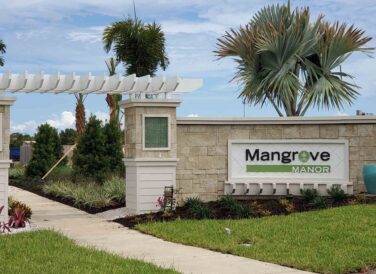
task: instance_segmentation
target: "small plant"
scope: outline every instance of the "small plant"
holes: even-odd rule
[[[157,204],[156,206],[160,208],[160,210],[164,212],[168,211],[172,212],[171,211],[175,210],[176,206],[176,200],[174,197],[174,188],[169,186],[170,187],[165,187],[163,197],[158,197],[157,200]]]
[[[26,170],[24,165],[20,164],[15,164],[13,168],[12,166],[9,170],[9,178],[13,179],[17,179],[22,178],[25,176],[25,172]]]
[[[279,200],[279,203],[283,206],[286,213],[289,214],[293,213],[295,209],[294,204],[287,199],[283,199]]]
[[[254,216],[255,216],[255,214],[251,208],[247,206],[243,205],[230,196],[225,196],[221,198],[219,202],[223,211],[224,211],[229,218],[237,219],[244,218],[248,218]]]
[[[119,203],[125,203],[125,182],[124,178],[116,176],[114,176],[104,181],[102,188],[108,198],[112,198],[110,199]]]
[[[320,196],[316,196],[318,197],[315,197],[311,204],[316,208],[323,209],[328,207],[327,203],[324,197]]]
[[[331,198],[336,202],[341,202],[345,201],[348,197],[348,195],[344,192],[345,191],[338,186],[334,186],[334,185],[327,191]]]
[[[300,192],[302,196],[303,201],[307,203],[313,203],[313,202],[319,195],[316,189],[303,189],[305,190],[300,190]]]
[[[188,198],[185,203],[185,207],[187,208],[188,213],[192,218],[197,219],[208,219],[213,217],[213,213],[211,209],[199,198],[197,197],[193,197],[195,198]]]
[[[32,212],[31,208],[24,203],[20,202],[21,201],[14,200],[10,197],[9,196],[8,203],[9,210],[8,212],[10,216],[17,208],[24,212],[25,218],[30,218],[32,214]]]
[[[0,233],[4,233],[6,231],[10,232],[10,229],[8,224],[4,222],[0,222]],[[4,208],[4,206],[0,206],[0,214],[1,214]]]
[[[252,201],[251,203],[251,207],[255,212],[258,216],[263,217],[272,215],[272,212],[263,208],[262,205],[261,205],[256,201]]]
[[[15,210],[13,210],[11,215],[10,215],[8,223],[9,227],[16,228],[22,228],[26,226],[26,222],[27,224],[29,221],[28,217],[27,219],[26,216],[25,211],[19,208],[15,208]]]

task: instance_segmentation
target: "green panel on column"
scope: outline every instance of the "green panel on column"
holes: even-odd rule
[[[168,118],[166,117],[145,117],[145,148],[168,148]]]

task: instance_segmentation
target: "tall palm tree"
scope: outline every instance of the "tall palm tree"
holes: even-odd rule
[[[337,68],[354,52],[372,52],[372,48],[363,47],[372,38],[364,36],[364,31],[353,26],[347,26],[338,22],[331,24],[323,20],[323,16],[319,16],[316,21],[310,23],[310,13],[308,7],[291,11],[290,2],[286,5],[274,5],[266,7],[260,10],[245,27],[241,27],[237,30],[232,29],[219,39],[216,53],[219,58],[230,57],[234,58],[237,64],[237,71],[234,78],[241,82],[243,89],[239,97],[245,98],[250,104],[263,105],[268,102],[272,105],[280,116],[303,116],[310,107],[325,108],[342,108],[344,103],[351,104],[358,94],[356,84],[348,81],[353,78],[350,74],[343,72]]]
[[[121,100],[122,97],[121,94],[112,94],[114,95],[107,94],[106,97],[106,101],[109,108],[110,120],[116,121],[115,122],[119,125],[119,117],[120,109],[118,105],[118,104]],[[118,64],[118,61],[117,61],[112,57],[105,61],[105,62],[109,72],[109,76],[115,75],[116,73],[116,68]]]
[[[104,50],[108,53],[113,46],[117,61],[122,62],[126,70],[126,75],[136,74],[137,77],[148,75],[153,76],[160,66],[164,71],[169,63],[165,48],[165,37],[160,25],[156,24],[155,22],[151,24],[145,24],[136,18],[135,20],[129,19],[112,23],[111,25],[105,28],[103,35]]]
[[[3,40],[0,39],[0,54],[4,54],[6,53],[6,46],[3,41]],[[0,55],[0,66],[4,66],[4,58]]]
[[[86,119],[84,102],[87,96],[88,95],[80,94],[82,93],[77,93],[75,94],[76,100],[76,106],[75,110],[76,126],[77,136],[80,136],[84,131],[86,123]]]

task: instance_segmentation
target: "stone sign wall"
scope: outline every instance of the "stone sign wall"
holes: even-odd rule
[[[5,221],[7,217],[8,211],[8,170],[10,165],[9,154],[10,132],[10,107],[13,103],[15,101],[14,97],[0,97],[0,122],[1,126],[0,139],[0,147],[1,145],[0,154],[0,207],[3,206],[5,207],[0,217],[0,221]]]
[[[235,139],[347,139],[349,144],[349,164],[350,180],[354,186],[354,193],[364,192],[364,187],[362,175],[362,165],[376,162],[376,116],[357,116],[355,117],[302,118],[243,119],[223,119],[177,118],[177,152],[178,164],[176,172],[176,186],[178,190],[178,200],[182,201],[188,197],[197,196],[206,201],[214,200],[224,193],[224,183],[228,178],[227,169],[228,139]]]

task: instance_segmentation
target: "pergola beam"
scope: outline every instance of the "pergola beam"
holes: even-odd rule
[[[187,92],[191,92],[199,88],[203,85],[202,79],[182,79],[178,77],[167,78],[163,76],[153,77],[148,75],[141,77],[136,77],[135,75],[123,76],[116,74],[112,76],[99,75],[94,77],[90,72],[83,75],[76,75],[74,72],[69,74],[63,75],[59,73],[53,74],[45,74],[41,73],[33,74],[26,73],[14,74],[7,72],[0,74],[0,92],[25,93],[38,93],[67,94],[77,93],[88,94],[123,94],[131,97],[138,96],[145,99],[145,95],[156,95],[158,99],[164,94],[165,98],[169,98],[174,94],[178,94]]]

